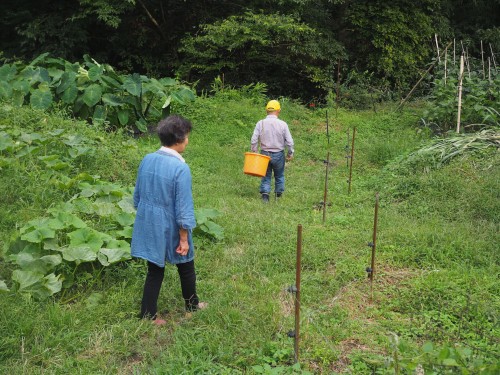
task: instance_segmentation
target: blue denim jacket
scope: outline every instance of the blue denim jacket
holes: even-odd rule
[[[196,225],[192,195],[192,182],[190,170],[188,165],[174,156],[160,150],[156,152],[146,155],[140,164],[134,194],[134,205],[137,210],[133,231],[131,247],[132,256],[145,259],[161,267],[165,267],[165,262],[175,264],[188,262],[194,259],[194,248],[192,238],[192,230]],[[180,228],[188,229],[189,250],[187,256],[181,256],[175,252],[180,240],[179,232]]]

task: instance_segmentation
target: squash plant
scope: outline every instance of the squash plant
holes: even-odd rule
[[[129,74],[119,74],[108,64],[100,64],[86,54],[83,63],[71,63],[63,59],[49,57],[49,53],[44,53],[27,65],[19,63],[5,64],[0,67],[0,97],[11,100],[15,104],[19,106],[26,104],[38,109],[49,109],[54,103],[61,102],[71,110],[76,117],[87,120],[96,125],[108,124],[115,128],[119,127],[136,128],[142,132],[146,132],[148,122],[156,122],[169,112],[172,103],[184,104],[195,99],[194,91],[172,78],[151,78],[137,73]]]
[[[94,282],[105,268],[130,259],[130,243],[135,215],[132,197],[133,187],[125,187],[102,180],[97,176],[92,176],[85,172],[73,173],[82,157],[93,155],[94,141],[80,135],[70,134],[64,129],[56,129],[43,133],[28,133],[19,129],[0,125],[0,168],[10,168],[27,160],[31,167],[42,171],[45,180],[58,189],[70,194],[71,198],[65,202],[55,202],[43,215],[23,224],[7,248],[5,258],[14,265],[10,290],[5,281],[0,280],[0,292],[17,292],[31,296],[36,299],[45,299],[62,291],[68,290],[83,277],[90,274]],[[198,208],[195,213],[198,226],[194,232],[198,240],[220,240],[224,239],[223,228],[211,220],[220,215],[216,209]]]

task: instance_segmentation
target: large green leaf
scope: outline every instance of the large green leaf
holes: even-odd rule
[[[62,255],[64,260],[74,262],[78,264],[86,262],[91,262],[97,259],[97,251],[88,246],[69,246],[68,248],[62,249]]]
[[[0,280],[0,292],[9,292],[9,290],[4,280]]]
[[[87,87],[86,87],[82,96],[82,98],[84,102],[87,106],[91,107],[98,103],[101,99],[102,95],[102,89],[100,85],[96,84],[92,84]]]
[[[62,76],[65,72],[62,70],[55,67],[49,67],[48,70],[49,76],[52,77],[52,85],[56,84],[61,78]]]
[[[101,77],[104,71],[104,69],[102,66],[94,65],[88,71],[88,76],[91,81],[95,82],[101,79]]]
[[[214,237],[219,240],[225,239],[224,238],[224,228],[219,225],[211,221],[208,221],[203,225],[200,227],[206,232]]]
[[[0,135],[0,151],[8,150],[12,150],[15,144],[14,140],[12,139],[10,135],[4,132],[1,132]]]
[[[129,110],[125,109],[120,109],[117,113],[118,119],[121,125],[127,125],[129,120]]]
[[[54,229],[63,229],[71,227],[79,229],[79,228],[83,228],[87,227],[87,224],[75,215],[71,213],[59,211],[55,214],[54,218],[49,221],[49,226]]]
[[[76,99],[78,94],[78,90],[77,86],[75,82],[72,82],[64,91],[61,97],[62,101],[67,104],[72,104],[74,103]]]
[[[218,210],[209,208],[198,208],[200,209],[195,209],[195,215],[196,221],[198,225],[204,224],[206,222],[210,219],[220,216],[220,212]]]
[[[60,159],[58,155],[49,155],[45,156],[41,156],[37,158],[41,160],[42,160],[48,168],[53,169],[51,170],[59,171],[70,168],[69,164],[61,160]]]
[[[50,76],[48,70],[42,67],[38,67],[34,69],[31,79],[32,84],[37,83],[35,82],[46,83],[48,84],[51,81]]]
[[[135,215],[133,213],[121,212],[121,213],[114,215],[115,220],[121,225],[124,227],[128,226],[133,224],[135,219]]]
[[[94,111],[92,119],[92,124],[95,125],[103,125],[106,119],[106,109],[104,106],[100,105],[96,105]]]
[[[20,107],[25,104],[23,103],[25,102],[24,100],[26,95],[23,92],[15,90],[13,92],[12,99],[12,103],[16,106]]]
[[[118,211],[118,209],[115,204],[111,203],[103,202],[99,203],[96,203],[94,208],[96,213],[100,216],[108,216],[115,215]]]
[[[114,232],[115,237],[118,238],[126,238],[130,239],[132,238],[133,230],[132,226],[126,226],[128,227],[124,227],[122,230],[118,230]]]
[[[126,260],[131,259],[130,249],[113,248],[101,248],[98,254],[98,259],[102,265],[107,266],[114,263]]]
[[[55,231],[52,229],[48,227],[40,227],[22,235],[21,238],[23,240],[34,243],[41,243],[46,239],[55,237]]]
[[[166,108],[171,104],[172,96],[168,95],[170,96],[167,96],[162,106],[162,108]]]
[[[67,90],[72,85],[76,87],[76,73],[72,71],[66,71],[61,77],[61,81],[59,85],[57,86],[56,91],[57,94],[60,94]]]
[[[109,238],[109,236],[103,233],[93,230],[89,228],[82,228],[67,234],[70,239],[70,244],[74,247],[85,246],[90,248],[96,252],[101,248],[105,240]]]
[[[46,255],[41,257],[37,254],[22,252],[18,254],[11,256],[10,259],[11,259],[24,270],[28,270],[37,273],[45,274],[53,270],[56,266],[60,264],[62,260],[59,254],[50,255]]]
[[[17,71],[17,69],[15,65],[6,64],[0,67],[0,81],[7,82],[8,82],[14,79],[16,75]]]
[[[135,124],[140,131],[144,133],[147,132],[147,122],[142,118],[141,118],[135,122]]]
[[[122,85],[120,81],[119,82],[120,79],[117,75],[115,78],[104,75],[101,77],[101,81],[110,88],[115,89],[122,89]]]
[[[108,93],[104,93],[102,97],[102,100],[105,105],[112,106],[120,106],[124,104],[123,100],[119,97],[119,96]]]
[[[53,97],[51,92],[47,84],[40,84],[39,88],[33,91],[30,97],[30,104],[32,108],[45,110],[45,109],[49,108],[53,101]]]
[[[138,97],[141,95],[142,89],[142,83],[140,75],[136,73],[129,75],[125,78],[123,85],[123,88],[132,95]]]
[[[42,286],[48,291],[48,293],[47,297],[54,294],[58,293],[62,288],[62,281],[59,274],[57,276],[53,273],[51,273],[43,278],[42,282]]]
[[[21,291],[39,282],[43,279],[44,275],[40,273],[34,272],[27,270],[14,270],[12,274],[12,279],[19,284],[19,290]]]
[[[6,81],[1,81],[0,84],[0,97],[7,98],[11,98],[13,92],[11,84],[10,84]]]
[[[132,197],[129,196],[129,197],[123,199],[116,204],[125,212],[128,213],[135,213],[136,211],[134,206],[133,205],[133,201]]]
[[[22,92],[24,94],[28,94],[30,91],[30,85],[28,81],[21,79],[17,80],[15,80],[12,84],[12,88],[15,90]]]
[[[110,238],[110,239],[106,241],[106,248],[114,248],[118,249],[127,250],[130,252],[130,245],[127,241],[114,239],[115,238]]]

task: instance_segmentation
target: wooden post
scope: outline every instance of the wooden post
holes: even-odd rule
[[[329,165],[330,153],[328,150],[326,164],[325,183],[324,188],[323,207],[323,224],[325,223],[326,213],[327,200],[328,182],[328,175]]]
[[[371,263],[370,280],[370,300],[373,301],[373,283],[375,271],[375,259],[376,251],[377,229],[378,216],[379,198],[379,193],[377,192],[375,196],[375,205],[374,218],[373,233],[371,245],[372,251]]]
[[[301,263],[302,241],[302,226],[303,225],[299,224],[297,230],[297,244],[296,267],[296,281],[295,304],[295,330],[294,343],[295,363],[299,362],[299,343],[300,313],[300,292],[301,270]]]
[[[346,160],[346,166],[348,172],[349,166],[349,157],[350,159],[349,152],[349,140],[350,142],[349,128],[347,128],[346,131],[346,144],[345,148],[346,154],[345,156]]]
[[[356,127],[354,127],[353,130],[352,142],[351,146],[350,165],[349,170],[348,189],[348,194],[350,194],[351,190],[352,171],[353,162],[354,152],[355,137],[356,131]]]
[[[462,90],[462,86],[464,69],[464,57],[462,54],[460,61],[459,81],[458,100],[457,125],[456,132],[460,134],[460,130],[461,110]]]
[[[328,114],[328,110],[326,110],[326,128],[327,142],[329,146],[329,141],[330,137],[329,132],[329,127]]]

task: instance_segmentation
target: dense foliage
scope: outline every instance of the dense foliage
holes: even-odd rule
[[[259,81],[268,84],[272,96],[292,96],[308,100],[316,96],[323,96],[355,74],[374,73],[372,86],[404,90],[412,85],[436,53],[435,33],[441,46],[452,40],[463,41],[471,55],[478,57],[480,40],[496,54],[500,51],[500,0],[466,2],[458,0],[428,0],[417,2],[406,0],[283,0],[277,1],[255,0],[250,1],[178,0],[168,2],[161,0],[91,0],[23,1],[8,0],[3,2],[0,18],[0,50],[9,63],[18,59],[28,61],[45,52],[73,61],[81,61],[85,53],[124,72],[137,72],[153,77],[177,76],[182,79],[200,79],[198,90],[207,89],[215,77],[224,75],[230,84],[240,86]]]
[[[48,57],[48,53],[44,53],[27,65],[19,63],[5,64],[0,67],[0,97],[9,100],[18,106],[28,103],[35,109],[48,109],[58,103],[62,103],[77,117],[88,121],[95,125],[110,125],[114,129],[121,127],[135,127],[142,132],[146,131],[149,122],[156,123],[163,116],[169,112],[171,102],[183,103],[194,99],[194,94],[188,87],[180,84],[172,78],[155,79],[137,74],[120,75],[108,64],[101,64],[86,55],[84,63],[71,63],[63,59]]]
[[[466,59],[464,65],[464,69],[460,78],[460,59],[454,59],[449,52],[437,66],[433,74],[430,93],[427,99],[427,108],[423,115],[422,124],[438,133],[442,133],[457,129],[459,103],[458,92],[460,84],[462,85],[462,92],[460,104],[460,131],[476,131],[484,127],[500,127],[500,75],[490,59]]]

